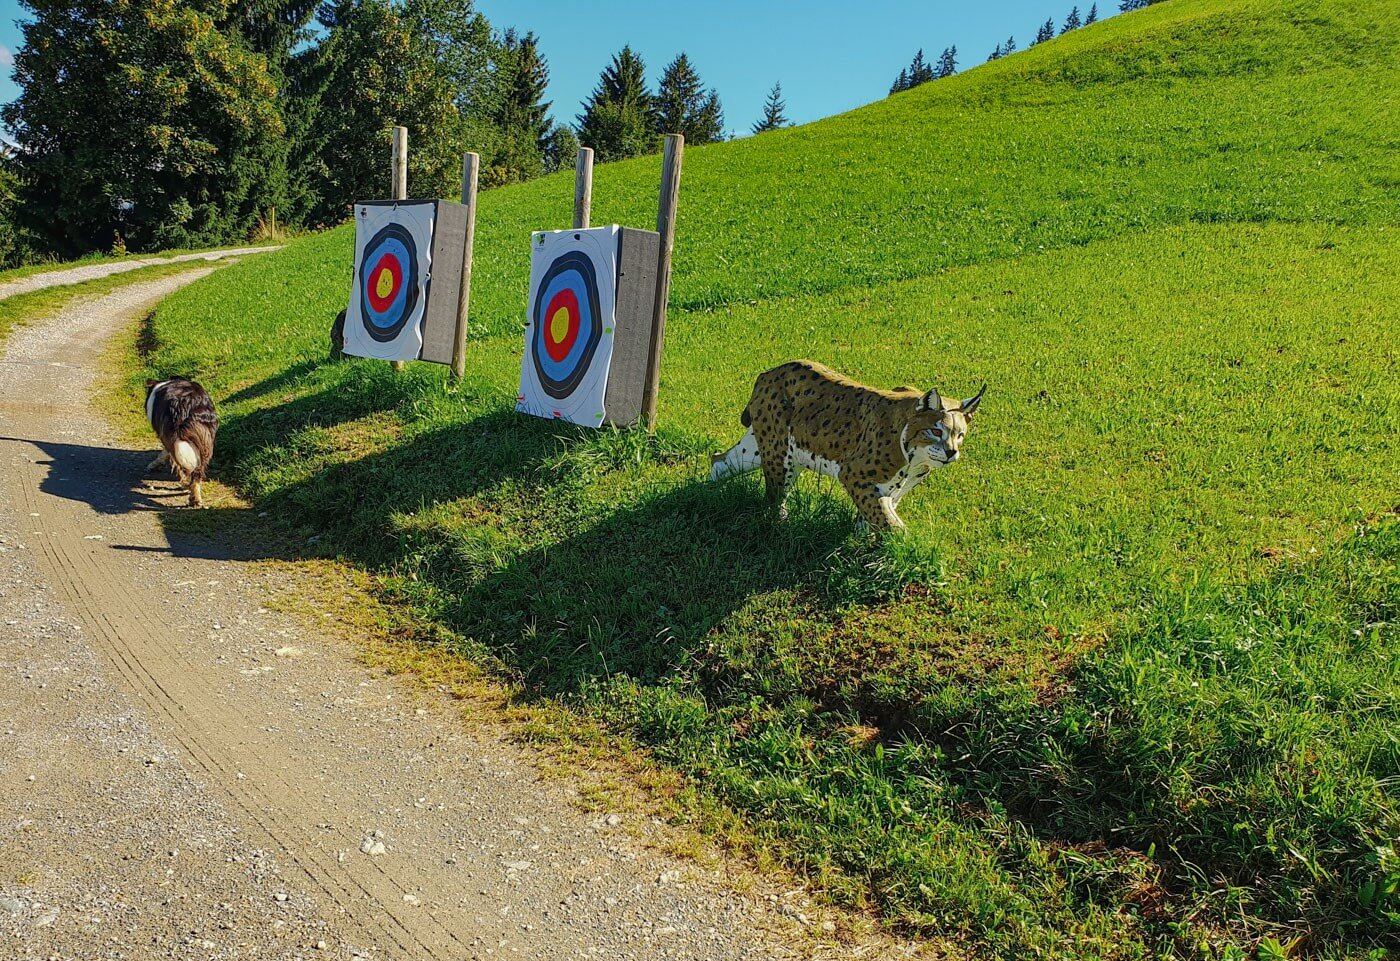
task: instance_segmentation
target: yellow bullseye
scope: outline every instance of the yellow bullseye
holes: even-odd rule
[[[549,334],[553,343],[561,343],[566,339],[569,329],[569,313],[567,309],[560,307],[549,319]]]
[[[394,282],[392,272],[387,268],[381,270],[376,278],[375,285],[377,296],[381,299],[387,298],[392,292]]]

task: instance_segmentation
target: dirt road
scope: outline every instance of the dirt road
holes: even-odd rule
[[[227,958],[526,959],[767,959],[793,956],[771,939],[777,911],[728,892],[713,878],[630,840],[627,819],[583,814],[559,779],[542,779],[519,748],[468,732],[445,708],[358,665],[344,643],[308,634],[302,623],[261,607],[266,575],[215,541],[167,536],[160,518],[183,501],[173,481],[142,478],[153,449],[131,450],[115,439],[89,407],[94,375],[89,363],[110,334],[203,270],[130,286],[13,333],[0,366],[0,853],[0,957],[83,959]]]
[[[263,246],[209,251],[166,257],[153,257],[107,262],[98,262],[70,268],[42,272],[0,284],[0,301],[14,296],[56,286],[70,285],[156,265],[200,261],[215,261],[238,256],[267,252],[281,248],[274,246]]]

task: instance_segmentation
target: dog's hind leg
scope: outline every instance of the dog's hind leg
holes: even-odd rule
[[[163,449],[145,468],[146,473],[150,473],[160,468],[160,467],[169,465],[170,461],[169,453]]]
[[[191,480],[189,487],[190,494],[189,499],[189,506],[193,508],[203,508],[201,485],[201,481],[197,480]]]

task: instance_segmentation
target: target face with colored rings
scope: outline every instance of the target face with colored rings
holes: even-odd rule
[[[570,396],[587,374],[603,334],[599,304],[598,280],[591,259],[581,252],[571,251],[560,256],[551,264],[538,286],[532,313],[531,357],[542,388],[552,397],[562,399]]]
[[[419,297],[417,246],[409,231],[399,224],[391,223],[382,228],[365,246],[360,268],[361,314],[366,332],[376,341],[385,342],[394,340],[409,321]]]

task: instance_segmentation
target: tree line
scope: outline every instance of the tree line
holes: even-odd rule
[[[944,49],[936,64],[926,62],[922,48],[917,52],[909,66],[902,69],[891,86],[890,94],[898,93],[937,79],[952,76],[957,70],[957,46],[951,46]],[[1077,5],[1073,6],[1058,30],[1058,36],[1094,23],[1100,18],[1095,1],[1082,16]],[[1030,47],[1054,38],[1057,34],[1054,17],[1050,17],[1038,28]],[[987,59],[989,63],[1018,51],[1017,42],[1013,34],[1004,43],[998,43]],[[1124,12],[1141,9],[1164,0],[1120,0],[1119,9]]]
[[[659,151],[662,132],[682,132],[693,145],[725,137],[722,103],[683,52],[666,67],[654,92],[647,86],[645,64],[628,46],[612,58],[573,126],[555,121],[545,95],[550,73],[536,34],[495,29],[468,0],[24,0],[31,14],[13,70],[21,94],[0,115],[17,144],[0,152],[0,265],[45,256],[66,258],[115,247],[144,250],[215,245],[254,236],[274,217],[280,224],[314,229],[343,221],[353,201],[387,193],[388,129],[397,123],[410,128],[409,175],[414,196],[455,196],[463,151],[481,153],[483,187],[514,183],[573,165],[581,137],[605,161]],[[780,88],[774,88],[758,131],[786,124]]]

